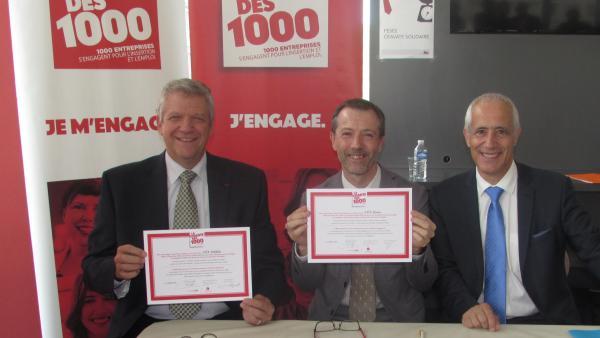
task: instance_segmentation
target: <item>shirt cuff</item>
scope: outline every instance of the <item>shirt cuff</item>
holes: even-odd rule
[[[422,260],[425,253],[425,251],[424,251],[420,254],[413,254],[412,257],[413,261],[416,261],[417,262]]]
[[[294,256],[301,262],[307,262],[307,255],[303,256],[300,255],[298,250],[296,242],[294,242],[293,247]]]
[[[113,280],[113,290],[115,295],[117,299],[121,299],[125,297],[128,294],[131,281],[129,280],[120,280],[122,281]]]
[[[425,255],[429,249],[429,244],[425,246],[423,251],[419,254],[417,254],[413,253],[413,262],[419,262],[423,260]]]

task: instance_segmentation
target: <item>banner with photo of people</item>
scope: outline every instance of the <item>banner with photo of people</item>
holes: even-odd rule
[[[268,180],[271,218],[276,228],[279,245],[286,257],[292,246],[285,234],[285,217],[300,205],[300,198],[305,189],[319,183],[338,170],[339,164],[329,139],[330,121],[336,106],[346,99],[362,96],[362,14],[363,2],[359,0],[256,0],[209,0],[189,2],[192,77],[206,83],[212,90],[215,99],[216,113],[213,133],[207,151],[257,166],[265,170]],[[305,319],[307,306],[311,296],[296,289],[296,299],[290,306],[278,310],[277,318]]]
[[[52,297],[39,297],[41,323],[53,323],[43,328],[43,335],[70,337],[105,336],[115,303],[87,289],[82,280],[81,261],[87,251],[87,237],[91,231],[99,195],[99,178],[104,170],[125,163],[140,160],[164,150],[160,136],[156,132],[158,121],[155,114],[162,86],[170,80],[188,76],[188,63],[185,4],[184,0],[50,0],[44,1],[16,0],[9,3],[14,58],[15,78],[30,218],[38,294],[56,295]]]
[[[60,308],[62,320],[68,332],[63,328],[63,336],[82,337],[105,337],[108,333],[108,326],[116,304],[114,299],[108,298],[87,288],[82,278],[81,263],[87,252],[87,239],[94,226],[94,219],[100,193],[100,179],[80,179],[74,180],[48,182],[48,195],[50,207],[55,265]]]

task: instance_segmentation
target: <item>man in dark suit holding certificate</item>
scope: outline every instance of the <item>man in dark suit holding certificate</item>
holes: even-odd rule
[[[489,93],[479,96],[468,106],[463,133],[476,168],[447,180],[434,187],[430,195],[432,217],[438,228],[432,244],[439,266],[440,274],[436,287],[443,307],[451,320],[460,321],[467,327],[497,331],[502,323],[553,324],[573,324],[579,322],[579,316],[567,282],[565,267],[565,249],[568,244],[595,276],[600,279],[600,227],[591,224],[590,218],[577,203],[570,179],[562,175],[516,163],[512,156],[521,132],[518,112],[513,102],[505,95]]]
[[[109,337],[135,336],[147,326],[156,321],[174,319],[244,319],[252,325],[260,325],[272,319],[274,305],[284,302],[288,291],[283,274],[282,256],[276,245],[275,235],[269,215],[265,174],[257,168],[207,153],[205,147],[212,129],[214,112],[213,99],[209,89],[202,83],[188,79],[170,81],[163,89],[158,111],[158,129],[167,151],[142,161],[113,168],[103,174],[101,196],[94,229],[89,238],[89,252],[83,263],[86,283],[97,292],[118,298],[118,304],[111,322]],[[254,297],[240,302],[164,305],[146,305],[146,277],[141,272],[146,254],[143,250],[143,231],[176,228],[180,218],[190,219],[189,210],[193,210],[193,227],[207,228],[241,226],[250,226],[252,274]],[[180,200],[189,202],[185,208],[185,216],[179,216],[183,207],[179,208]]]
[[[286,226],[287,232],[294,243],[291,272],[294,281],[301,288],[315,292],[308,314],[309,319],[316,320],[400,321],[411,322],[425,321],[425,305],[423,293],[431,287],[437,275],[437,265],[428,244],[435,231],[435,226],[427,216],[427,195],[425,189],[418,185],[413,185],[396,174],[382,167],[378,162],[379,155],[383,149],[385,130],[385,117],[380,108],[368,101],[360,99],[352,99],[340,104],[333,116],[330,136],[333,149],[337,152],[342,167],[342,171],[329,178],[317,188],[384,188],[413,187],[413,209],[412,214],[413,228],[412,239],[413,261],[408,263],[345,264],[308,264],[307,259],[307,219],[310,214],[304,205],[288,216]]]

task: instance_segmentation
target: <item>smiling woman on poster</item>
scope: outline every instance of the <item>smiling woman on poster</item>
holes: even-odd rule
[[[94,218],[99,196],[99,188],[96,182],[77,182],[70,186],[64,195],[62,207],[62,223],[55,225],[53,230],[54,242],[54,249],[57,278],[68,276],[78,276],[81,272],[81,261],[87,252],[87,238],[93,227]]]
[[[87,288],[80,274],[76,283],[77,290],[75,297],[73,309],[68,318],[66,323],[74,338],[105,338],[108,334],[109,324],[116,305],[116,301],[105,297],[102,295]]]
[[[93,228],[95,213],[99,197],[99,183],[97,179],[85,179],[81,180],[49,182],[48,189],[53,217],[52,228],[54,251],[54,259],[56,272],[63,337],[67,338],[71,337],[66,326],[67,317],[72,310],[77,278],[82,274],[81,262],[87,251],[87,238],[89,233]]]

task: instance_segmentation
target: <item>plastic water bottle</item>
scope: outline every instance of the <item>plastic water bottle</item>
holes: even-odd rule
[[[417,145],[414,150],[414,181],[419,182],[425,182],[427,179],[427,167],[428,151],[424,144],[424,140],[418,140]]]

